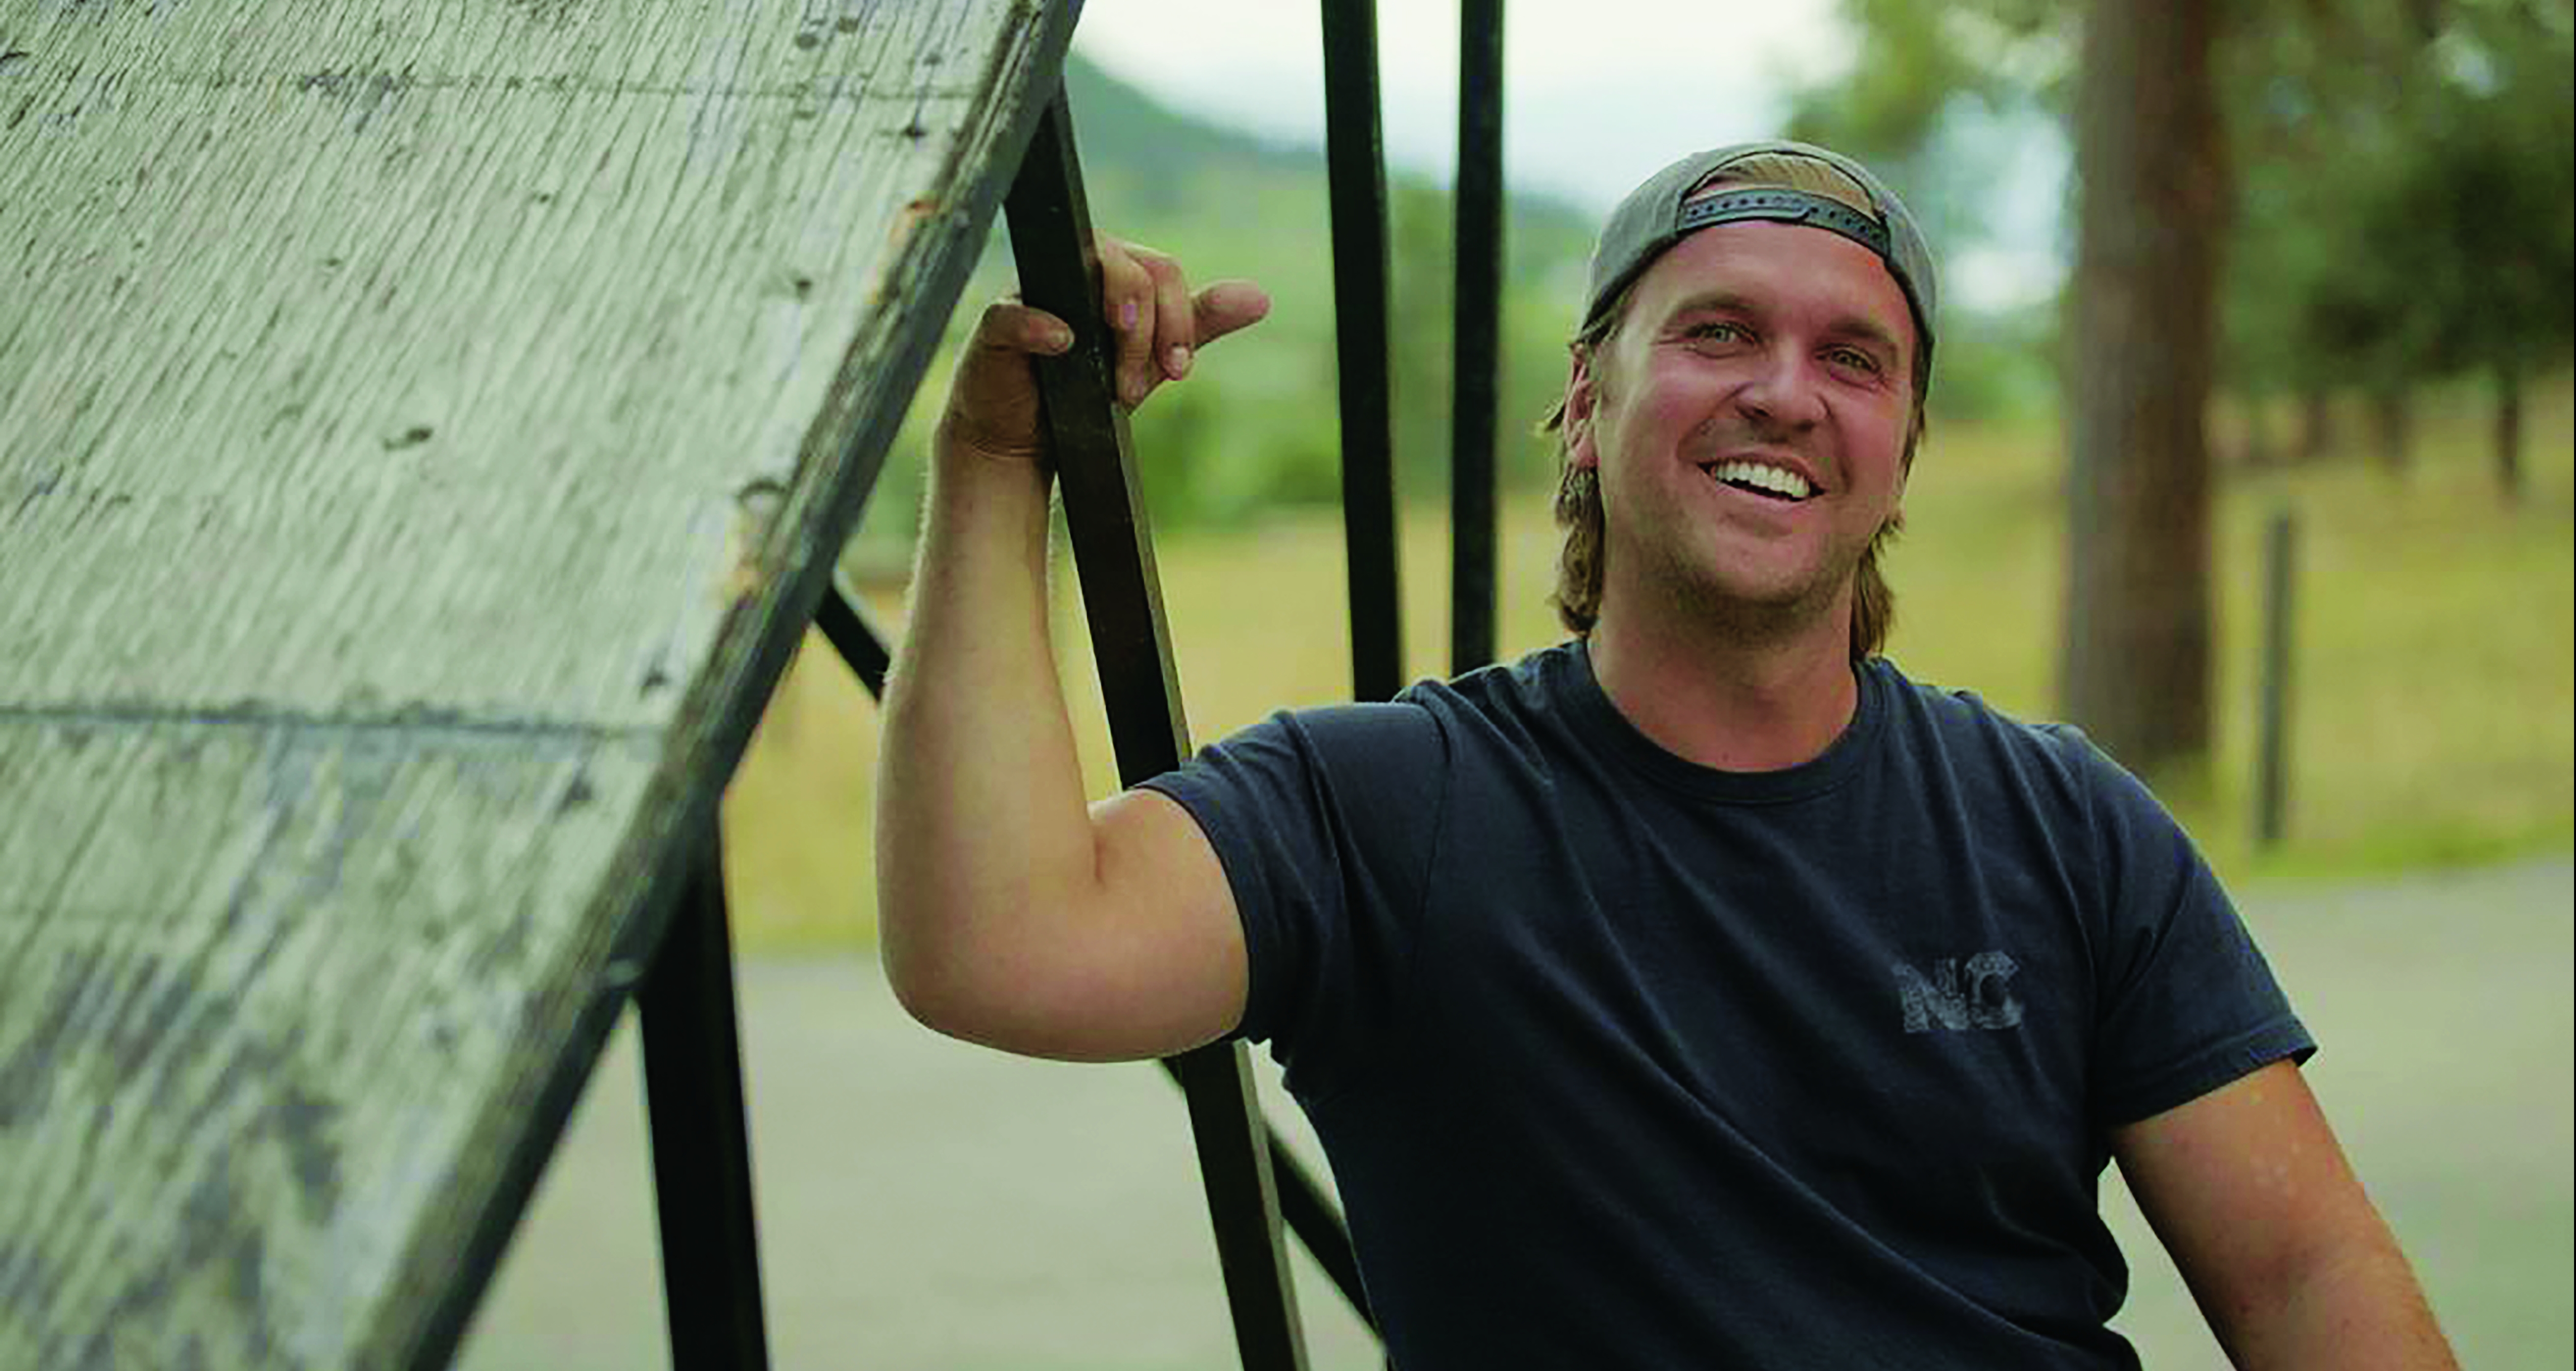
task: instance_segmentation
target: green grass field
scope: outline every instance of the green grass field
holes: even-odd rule
[[[2430,395],[2419,408],[2419,451],[2402,477],[2354,453],[2285,471],[2227,474],[2219,512],[2219,739],[2206,773],[2165,793],[2228,880],[2346,877],[2565,850],[2576,838],[2576,665],[2576,499],[2571,499],[2571,384],[2563,374],[2533,392],[2526,420],[2526,492],[2512,507],[2499,500],[2488,464],[2480,394]],[[1909,529],[1889,565],[1900,611],[1889,653],[1916,679],[1973,689],[2022,717],[2050,718],[2063,548],[2060,444],[2050,428],[1937,429],[1925,443],[1908,496]],[[769,950],[864,944],[874,927],[869,792],[877,728],[873,705],[818,638],[809,638],[727,796],[728,869],[742,943]],[[1328,509],[1291,511],[1249,530],[1166,534],[1157,545],[1179,676],[1194,737],[1211,738],[1279,708],[1330,701],[1349,691],[1339,514]],[[2263,523],[2283,507],[2299,518],[2301,547],[2288,842],[2259,852],[2250,838]],[[1541,497],[1507,501],[1502,531],[1502,654],[1509,656],[1560,637],[1547,602],[1556,538]],[[1438,509],[1407,517],[1404,554],[1408,664],[1417,675],[1445,666],[1446,525]],[[1059,646],[1097,792],[1112,776],[1078,606],[1069,588],[1061,597]],[[874,605],[884,624],[900,625],[899,593]],[[1544,462],[1533,446],[1513,460]]]

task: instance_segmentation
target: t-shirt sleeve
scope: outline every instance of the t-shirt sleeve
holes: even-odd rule
[[[2186,834],[2142,783],[2069,729],[2089,774],[2100,899],[2108,924],[2097,970],[2100,1011],[2094,1048],[2095,1112],[2104,1128],[2134,1122],[2187,1102],[2279,1059],[2304,1061],[2316,1048],[2233,904]]]
[[[1200,825],[1223,864],[1244,928],[1250,971],[1246,1010],[1235,1036],[1269,1043],[1299,1094],[1329,1093],[1339,1063],[1354,1060],[1397,1008],[1445,799],[1447,750],[1438,724],[1420,704],[1402,703],[1337,706],[1279,714],[1204,749],[1179,769],[1144,783],[1182,805]]]

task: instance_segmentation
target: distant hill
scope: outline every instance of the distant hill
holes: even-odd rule
[[[1326,169],[1322,146],[1280,142],[1212,123],[1169,107],[1076,54],[1068,58],[1065,81],[1087,177],[1124,182],[1125,206],[1142,213],[1189,215],[1195,184],[1212,175],[1221,182],[1249,175],[1301,184],[1313,189],[1316,204],[1323,204]],[[1557,260],[1570,252],[1579,264],[1595,226],[1589,216],[1552,197],[1533,194],[1511,195],[1506,242],[1528,242],[1534,256]],[[1446,197],[1422,178],[1397,171],[1393,187]]]
[[[1066,88],[1087,173],[1113,168],[1161,190],[1152,209],[1177,210],[1191,179],[1212,169],[1238,170],[1258,166],[1286,176],[1321,174],[1324,165],[1320,149],[1277,143],[1177,112],[1077,55],[1067,58]]]

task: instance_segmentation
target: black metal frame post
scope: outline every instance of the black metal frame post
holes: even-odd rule
[[[1464,0],[1461,17],[1459,136],[1454,210],[1453,373],[1451,488],[1451,602],[1450,671],[1460,674],[1492,661],[1496,648],[1496,455],[1499,421],[1499,337],[1503,274],[1503,0]]]
[[[882,701],[891,660],[889,649],[860,606],[858,598],[836,574],[818,606],[814,622],[873,698]]]
[[[1099,310],[1098,265],[1067,106],[1061,91],[1043,115],[1004,204],[1024,300],[1069,322],[1078,340],[1069,354],[1037,362],[1042,400],[1122,781],[1131,785],[1180,765],[1188,743],[1124,412],[1113,402],[1111,348]],[[1241,1360],[1247,1371],[1302,1371],[1305,1358],[1291,1275],[1286,1262],[1265,1130],[1241,1043],[1227,1041],[1185,1054],[1170,1063],[1185,1090]]]
[[[668,1324],[674,1371],[756,1371],[767,1366],[743,1080],[738,1039],[733,965],[718,836],[711,831],[698,840],[703,853],[635,996],[640,1020]]]
[[[1389,256],[1374,0],[1322,0],[1322,21],[1344,500],[1354,693],[1359,700],[1389,700],[1404,684],[1389,365]]]

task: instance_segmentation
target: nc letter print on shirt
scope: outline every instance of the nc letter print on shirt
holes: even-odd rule
[[[1976,1028],[1992,1030],[2015,1028],[2023,1019],[2023,1006],[2008,985],[2018,966],[2008,954],[1996,949],[1965,958],[1964,970],[1958,958],[1934,959],[1928,972],[1901,961],[1892,965],[1906,1033]]]

